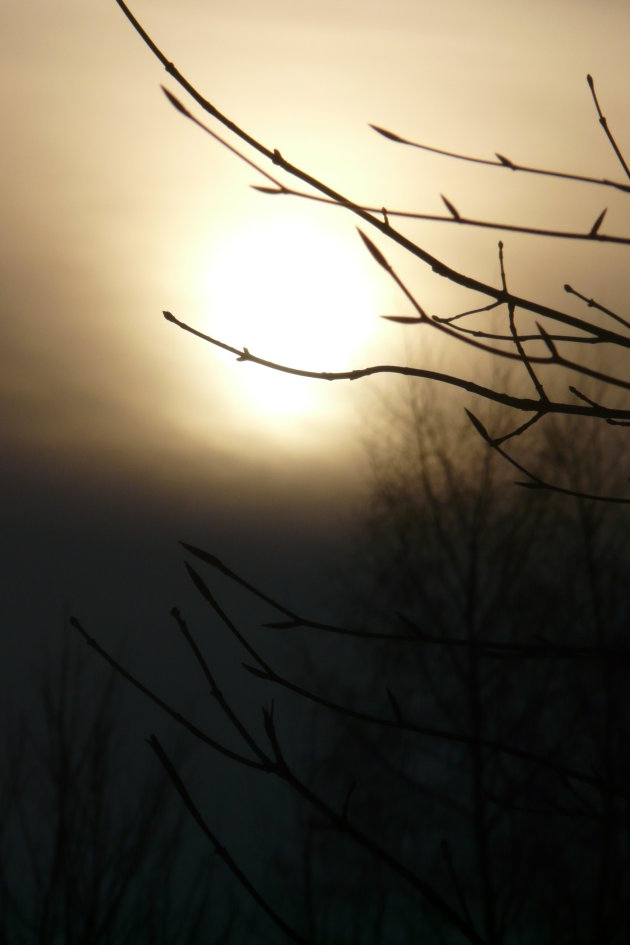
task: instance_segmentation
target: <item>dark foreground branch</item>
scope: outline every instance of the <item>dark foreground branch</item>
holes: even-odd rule
[[[254,900],[290,940],[301,945],[309,945],[309,941],[285,922],[283,918],[276,912],[267,900],[250,881],[226,848],[222,845],[193,801],[175,766],[166,753],[156,736],[152,734],[147,741],[163,766],[189,812],[201,830],[213,846],[215,852],[223,861],[231,872]]]
[[[237,348],[202,332],[175,317],[170,311],[163,311],[164,318],[185,331],[210,344],[235,355],[240,362],[251,362],[276,371],[298,377],[329,381],[352,381],[379,374],[394,374],[425,379],[461,389],[489,401],[524,412],[540,413],[541,401],[530,397],[521,397],[493,389],[473,381],[453,375],[422,368],[393,364],[373,365],[365,368],[339,372],[313,371],[297,368],[262,358],[250,352],[247,347]],[[610,408],[599,405],[545,400],[543,413],[597,418],[607,420],[630,421],[630,409]]]

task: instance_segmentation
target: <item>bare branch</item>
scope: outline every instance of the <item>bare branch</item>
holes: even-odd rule
[[[211,344],[236,355],[241,360],[247,360],[280,372],[302,377],[328,381],[355,380],[382,373],[396,374],[427,379],[462,389],[487,400],[527,412],[537,412],[540,407],[540,400],[522,397],[499,391],[460,377],[426,369],[400,365],[374,365],[366,368],[340,372],[319,372],[287,366],[261,358],[253,354],[246,348],[242,349],[236,348],[197,330],[178,319],[171,312],[164,312],[164,318],[178,327]],[[630,409],[614,408],[590,408],[586,406],[550,400],[546,406],[546,412],[579,416],[589,416],[605,419],[630,420]],[[604,377],[611,383],[630,387],[630,382],[625,382],[602,375],[597,372],[584,370],[589,376]],[[563,361],[568,366],[573,366],[567,361]]]
[[[589,86],[601,125],[620,163],[627,177],[630,179],[630,170],[610,130],[606,119],[603,114],[598,101],[592,76],[588,73],[587,78],[587,82]]]
[[[511,465],[527,477],[527,481],[518,481],[514,484],[524,488],[545,490],[572,497],[598,502],[621,505],[630,505],[630,497],[605,494],[590,493],[582,490],[569,488],[548,482],[528,469],[503,450],[499,442],[488,438],[489,445]]]
[[[313,620],[299,615],[246,580],[224,564],[221,560],[212,554],[187,543],[181,542],[182,546],[192,554],[213,567],[257,598],[263,601],[287,616],[287,620],[264,623],[265,627],[272,629],[291,629],[302,627],[318,630],[333,634],[377,641],[386,641],[395,640],[401,642],[415,639],[413,635],[401,634],[376,633],[358,630]],[[263,674],[271,672],[270,668],[262,662],[258,653],[250,650],[250,653],[262,667]],[[210,593],[208,588],[197,574],[200,582],[198,588],[204,596]]]
[[[571,287],[569,284],[565,284],[564,289],[568,294],[572,294],[586,302],[588,307],[594,308],[609,316],[622,325],[630,330],[630,322],[608,308],[595,301],[593,298],[589,298]]]
[[[216,854],[220,857],[240,883],[264,911],[289,939],[301,945],[309,945],[309,941],[287,924],[246,876],[226,848],[221,844],[193,801],[176,768],[155,735],[151,735],[147,741],[166,771],[189,812],[201,830],[211,843]]]
[[[186,109],[176,96],[165,87],[160,87],[169,101],[179,113],[183,115],[230,152],[273,184],[273,188],[252,185],[254,189],[267,193],[288,193],[281,182],[215,132]]]
[[[375,125],[371,124],[371,128],[383,136],[394,142],[399,143],[428,152],[466,162],[493,167],[500,167],[514,171],[537,175],[547,176],[559,179],[614,188],[626,192],[630,192],[630,185],[599,178],[544,169],[518,164],[500,154],[496,153],[497,161],[475,157],[422,144],[402,137]]]
[[[553,229],[503,221],[493,221],[475,217],[467,217],[460,214],[456,216],[450,211],[448,216],[433,213],[396,209],[390,209],[384,212],[383,221],[389,226],[389,217],[405,220],[409,220],[451,224],[474,228],[495,230],[548,238],[575,241],[585,241],[623,245],[630,245],[630,236],[617,235],[558,229]],[[255,190],[272,196],[283,195],[344,208],[345,205],[336,200],[283,185],[279,187],[268,187],[256,185],[249,185]],[[383,213],[384,209],[374,205],[357,202],[356,207],[370,214]]]
[[[71,625],[79,632],[88,645],[98,653],[116,672],[172,718],[180,725],[205,744],[232,760],[249,767],[260,769],[266,767],[259,762],[237,753],[228,748],[206,734],[178,711],[174,709],[157,695],[154,691],[145,685],[126,669],[93,638],[87,632],[77,618],[73,616],[70,620]]]
[[[167,71],[204,110],[252,148],[285,171],[352,212],[429,266],[437,274],[456,284],[505,303],[511,302],[517,307],[596,335],[599,339],[630,348],[630,338],[585,322],[574,317],[534,301],[512,295],[507,296],[503,289],[498,289],[480,280],[457,271],[415,243],[377,216],[362,209],[360,205],[349,199],[285,159],[277,148],[270,149],[247,133],[202,96],[199,92],[164,55],[133,15],[123,0],[115,0],[142,38]]]
[[[249,672],[335,713],[370,725],[403,731],[444,742],[474,746],[516,759],[524,763],[552,771],[561,776],[595,787],[604,787],[617,796],[630,801],[630,790],[622,786],[607,784],[598,774],[589,774],[561,763],[553,756],[546,757],[533,752],[510,745],[498,740],[412,722],[402,712],[399,707],[400,717],[391,718],[362,711],[314,692],[290,679],[271,670],[264,674],[244,662],[243,667]]]
[[[510,330],[516,347],[523,364],[527,371],[540,398],[541,408],[549,402],[543,387],[532,367],[531,363],[519,338],[516,328],[514,306],[510,303],[508,307]]]
[[[260,761],[262,766],[267,766],[271,765],[271,760],[260,747],[230,705],[218,685],[209,667],[180,612],[178,608],[173,608],[171,612],[177,623],[179,629],[192,651],[208,682],[212,696],[216,699],[224,714],[233,726]]]

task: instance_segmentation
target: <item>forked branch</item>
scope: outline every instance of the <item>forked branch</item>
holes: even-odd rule
[[[585,322],[561,311],[529,299],[516,296],[453,268],[411,240],[390,225],[389,220],[366,210],[358,203],[343,195],[299,167],[286,160],[278,149],[268,147],[248,133],[204,97],[197,89],[176,67],[159,48],[132,13],[124,0],[116,0],[118,5],[147,45],[169,74],[197,103],[208,114],[219,122],[242,141],[277,167],[351,212],[430,267],[435,273],[460,286],[495,299],[502,303],[512,302],[515,306],[574,328],[594,333],[599,340],[630,348],[630,338]]]
[[[177,326],[218,347],[235,354],[239,361],[251,361],[273,370],[304,377],[326,380],[353,380],[379,373],[392,373],[425,378],[462,389],[470,393],[532,415],[530,419],[493,445],[507,458],[499,443],[522,433],[541,417],[555,413],[596,418],[621,424],[630,422],[630,409],[606,408],[577,394],[578,403],[548,398],[536,366],[561,368],[620,389],[630,390],[630,380],[579,362],[564,353],[569,346],[604,345],[621,351],[630,348],[630,322],[603,309],[622,330],[591,320],[587,320],[509,291],[503,274],[501,286],[494,286],[452,267],[391,225],[395,211],[366,206],[349,198],[286,159],[278,148],[268,147],[238,125],[203,96],[158,47],[123,0],[115,0],[129,21],[168,73],[204,111],[274,168],[307,186],[307,193],[286,186],[276,172],[271,173],[200,121],[168,89],[163,90],[174,108],[259,173],[267,183],[256,187],[263,192],[321,199],[346,209],[431,268],[433,272],[455,284],[492,300],[478,311],[505,304],[508,314],[512,350],[496,345],[509,339],[489,329],[472,329],[461,323],[461,316],[430,317],[375,244],[362,232],[363,241],[377,263],[386,270],[416,310],[416,316],[386,316],[399,322],[427,325],[473,348],[497,357],[521,361],[529,374],[539,397],[534,399],[492,390],[466,377],[399,365],[382,364],[344,372],[308,371],[258,357],[245,347],[239,349],[196,330],[166,311],[163,315]],[[630,185],[595,177],[521,165],[499,153],[491,160],[428,147],[377,126],[371,126],[388,140],[466,162],[565,180],[576,184],[604,186],[625,193],[630,192]],[[578,233],[539,230],[515,225],[503,227],[539,235],[628,243],[630,238],[605,236],[600,232],[606,212],[604,208],[593,224]],[[601,110],[590,74],[587,79],[601,124],[618,159],[630,180],[630,170]],[[503,226],[466,218],[445,195],[441,195],[448,214],[442,218],[456,225]],[[538,316],[538,335],[516,333],[515,314],[518,310]],[[529,484],[548,489],[547,483],[531,475]],[[539,341],[547,355],[536,354],[528,349]],[[574,334],[558,334],[551,326],[567,326]]]

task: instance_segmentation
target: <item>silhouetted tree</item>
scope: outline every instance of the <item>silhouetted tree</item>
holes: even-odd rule
[[[0,941],[29,945],[62,942],[66,945],[116,945],[124,943],[207,943],[211,885],[209,869],[198,870],[197,853],[180,805],[175,804],[169,780],[157,765],[140,772],[135,749],[126,736],[120,683],[113,673],[99,674],[73,642],[65,639],[54,658],[45,660],[35,672],[37,685],[27,710],[9,706],[4,713],[2,756],[0,767]]]
[[[357,889],[369,897],[364,906],[374,941],[432,935],[438,941],[496,945],[515,941],[621,943],[627,937],[629,788],[623,745],[629,728],[626,701],[628,654],[622,632],[628,626],[624,577],[628,567],[622,533],[602,518],[601,507],[630,503],[627,493],[605,483],[595,487],[586,467],[598,465],[594,447],[603,428],[612,435],[630,423],[624,355],[630,347],[630,321],[582,292],[565,284],[565,292],[588,310],[588,318],[510,291],[503,242],[498,242],[497,285],[455,269],[403,233],[398,222],[408,217],[543,237],[629,245],[630,237],[605,234],[605,210],[577,232],[468,218],[445,196],[443,217],[366,206],[336,191],[261,143],[199,93],[153,41],[122,0],[115,1],[174,81],[212,121],[209,128],[168,89],[170,104],[262,175],[266,194],[318,200],[345,209],[372,231],[359,233],[375,263],[386,271],[410,304],[410,314],[391,318],[446,338],[455,356],[447,371],[434,366],[380,365],[338,373],[301,371],[205,335],[167,311],[171,323],[247,362],[331,382],[383,373],[432,382],[477,402],[466,410],[478,447],[466,446],[466,469],[451,444],[465,434],[449,419],[446,428],[433,402],[410,402],[413,425],[395,427],[413,445],[378,474],[367,547],[373,556],[360,587],[374,596],[361,621],[331,624],[297,613],[228,568],[218,557],[190,544],[185,567],[215,619],[246,652],[246,671],[274,691],[338,719],[331,738],[329,726],[319,748],[310,745],[306,764],[299,746],[281,736],[273,702],[263,708],[262,732],[237,707],[211,670],[212,664],[179,610],[172,615],[206,679],[211,700],[241,741],[238,749],[202,730],[102,648],[76,618],[72,622],[89,644],[196,739],[250,772],[273,776],[310,812],[302,862],[304,913],[264,884],[256,884],[217,835],[173,760],[155,735],[149,741],[192,816],[220,859],[291,941],[369,941],[361,918],[357,920]],[[223,609],[198,563],[274,610],[269,631],[311,633],[335,670],[324,685],[318,673],[303,680],[272,666],[265,645],[253,642]],[[437,152],[496,172],[570,180],[575,187],[596,187],[621,201],[630,193],[630,171],[600,107],[593,79],[586,77],[599,122],[624,173],[624,182],[526,166],[500,153],[490,160],[434,149],[382,128],[374,128],[394,145]],[[389,260],[384,245],[395,244],[450,284],[471,292],[471,305],[446,316],[429,314]],[[517,470],[525,491],[504,488],[505,471]],[[332,899],[340,888],[350,909],[340,911]],[[494,367],[484,383],[479,357]],[[231,137],[230,142],[214,130],[218,123]],[[326,926],[327,899],[335,919]]]
[[[565,497],[521,495],[506,481],[504,469],[449,414],[415,390],[383,408],[373,409],[372,492],[345,579],[351,586],[347,625],[366,634],[341,661],[333,639],[325,649],[327,664],[315,654],[302,677],[304,688],[326,696],[334,712],[318,715],[315,727],[328,746],[324,765],[315,776],[320,790],[326,779],[355,776],[350,812],[399,851],[410,849],[417,869],[462,896],[488,941],[514,941],[525,932],[537,942],[624,940],[628,883],[626,807],[629,778],[623,751],[629,721],[627,628],[629,607],[622,579],[629,565],[624,518],[582,499],[568,505]],[[400,923],[396,887],[364,857],[359,866],[349,850],[340,863],[325,835],[319,833],[320,903],[344,891],[347,907],[359,907],[350,887],[361,869],[368,872],[389,931]],[[557,424],[549,443],[538,443],[540,465],[554,461],[544,453],[574,453],[563,424]],[[591,441],[589,457],[604,469],[610,463]],[[414,632],[409,639],[378,638],[385,629],[398,636],[406,629]],[[458,454],[451,449],[451,436],[461,444]],[[607,793],[603,783],[622,789]]]

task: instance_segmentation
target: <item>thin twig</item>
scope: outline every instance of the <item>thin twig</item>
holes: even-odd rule
[[[204,598],[210,605],[221,620],[244,648],[259,664],[263,672],[271,671],[268,665],[256,651],[241,633],[216,600],[207,585],[198,573],[192,566],[185,562],[186,569],[193,583]]]
[[[283,184],[274,176],[268,172],[221,136],[211,129],[190,112],[173,93],[165,87],[160,87],[169,101],[177,111],[192,122],[221,145],[250,167],[254,169],[266,179],[275,185],[274,189],[260,187],[256,188],[268,193],[284,193],[285,189]]]
[[[613,785],[603,785],[603,779],[562,764],[553,757],[545,757],[530,751],[509,745],[499,740],[449,730],[412,722],[401,711],[399,716],[381,716],[355,709],[315,692],[272,670],[264,671],[244,663],[244,668],[252,675],[288,690],[303,698],[335,713],[363,723],[397,731],[404,731],[439,741],[470,746],[474,746],[516,759],[522,762],[552,771],[563,778],[567,777],[593,787],[605,787],[617,796],[630,800],[629,790]]]
[[[220,843],[216,835],[211,829],[193,801],[175,766],[166,753],[156,736],[152,734],[147,741],[163,766],[189,812],[199,827],[212,844],[216,853],[223,861],[242,886],[287,937],[300,945],[309,945],[309,941],[287,924],[281,916],[273,909],[268,901],[249,880],[225,847]]]
[[[165,319],[198,338],[235,355],[239,361],[249,361],[289,375],[328,381],[356,380],[382,373],[396,374],[427,379],[462,389],[487,400],[526,412],[538,412],[541,402],[537,399],[521,397],[492,389],[467,379],[427,369],[401,365],[386,364],[340,372],[320,372],[297,368],[260,358],[245,348],[237,348],[201,332],[175,317],[171,312],[164,311]],[[630,408],[591,408],[586,405],[553,401],[547,401],[545,408],[546,412],[604,419],[630,420]],[[614,378],[608,380],[619,385],[630,387],[630,382],[618,381]],[[603,376],[594,371],[584,371],[591,376]],[[571,362],[563,361],[567,366]]]
[[[619,315],[596,301],[592,298],[589,298],[576,290],[570,284],[565,284],[564,289],[568,294],[572,294],[579,298],[586,303],[588,307],[594,308],[610,317],[630,330],[630,323]]]
[[[479,420],[467,409],[467,413],[473,424],[484,440],[505,460],[525,476],[527,481],[517,481],[515,484],[521,487],[531,489],[540,489],[564,495],[587,500],[612,504],[625,505],[630,504],[630,497],[618,496],[606,494],[588,493],[584,491],[561,486],[556,484],[550,483],[528,469],[507,453],[501,446],[500,441],[495,441],[485,429]]]
[[[174,709],[163,700],[151,689],[145,685],[127,670],[86,631],[78,619],[74,616],[70,618],[71,625],[78,631],[91,648],[95,650],[115,671],[129,682],[144,695],[194,736],[207,745],[230,759],[246,766],[262,770],[265,766],[259,762],[237,753],[228,748],[206,734],[178,711]]]
[[[515,321],[515,311],[512,303],[508,303],[508,314],[510,330],[516,347],[522,362],[526,369],[540,398],[542,411],[549,401],[544,389],[533,368],[517,333]]]
[[[263,766],[270,765],[271,760],[261,748],[231,707],[217,683],[199,647],[193,637],[186,622],[183,618],[178,608],[173,608],[171,614],[175,619],[179,629],[192,651],[209,685],[212,696],[216,699],[224,714],[252,751],[257,755]]]
[[[536,659],[579,659],[610,660],[616,662],[630,660],[630,649],[624,646],[594,645],[586,645],[574,643],[567,645],[561,644],[539,637],[540,642],[536,644],[510,643],[479,637],[474,642],[480,654],[489,659]],[[417,642],[447,648],[470,648],[471,644],[470,639],[463,637],[447,637],[428,634],[411,621],[406,615],[398,614],[399,618],[408,626],[414,628]]]
[[[499,445],[508,440],[519,436],[543,418],[544,414],[543,412],[539,412],[525,421],[516,428],[500,437],[494,438],[494,443]]]
[[[610,130],[606,119],[603,115],[595,90],[593,77],[588,73],[587,80],[599,118],[599,121],[618,159],[627,177],[630,178],[630,170]]]
[[[207,551],[185,542],[180,542],[184,548],[201,560],[210,565],[239,586],[285,615],[288,620],[265,622],[263,626],[270,629],[291,629],[302,628],[379,642],[436,644],[445,647],[470,647],[470,641],[465,638],[436,636],[428,634],[404,614],[398,613],[398,617],[413,633],[407,634],[366,631],[318,621],[299,615],[276,599],[262,591],[230,568],[218,557]],[[500,641],[478,638],[476,644],[483,654],[492,658],[565,658],[574,656],[582,658],[625,660],[630,658],[630,651],[617,647],[587,646],[576,644],[565,646],[546,640],[539,645],[525,644],[513,644]],[[256,652],[251,654],[260,663],[260,655]]]
[[[463,311],[451,316],[441,316],[433,315],[432,318],[435,321],[442,322],[450,324],[463,318],[473,315],[488,312],[493,310],[502,304],[501,302],[495,300],[486,305]]]
[[[512,302],[508,302],[508,316],[510,332],[520,358],[527,371],[540,398],[541,402],[547,403],[548,399],[546,394],[530,363],[522,343],[518,336],[515,321],[515,310]],[[507,295],[508,292],[504,261],[504,244],[500,240],[498,244],[501,282]]]
[[[269,666],[250,642],[245,639],[241,633],[218,605],[200,576],[187,565],[196,585],[203,595],[212,605],[226,626],[244,648],[258,663],[257,668],[244,663],[244,668],[256,677],[270,681],[329,709],[364,722],[408,731],[442,740],[477,745],[546,767],[558,773],[590,784],[599,785],[602,779],[595,779],[559,764],[553,760],[546,759],[526,751],[508,746],[494,740],[456,733],[404,721],[400,712],[396,713],[395,719],[385,718],[358,711],[320,696],[280,675]],[[269,714],[265,714],[266,727],[271,726]],[[611,790],[621,793],[611,786]]]
[[[209,564],[230,579],[259,599],[270,605],[288,618],[288,620],[269,622],[264,625],[268,628],[281,629],[293,629],[299,627],[305,627],[319,630],[338,635],[369,639],[376,641],[396,641],[403,642],[415,639],[415,635],[407,634],[397,634],[379,633],[357,630],[313,620],[299,615],[246,580],[223,563],[219,558],[204,550],[185,542],[181,542],[182,546],[201,560]]]
[[[630,237],[621,235],[603,234],[597,231],[587,230],[574,231],[570,230],[562,230],[508,223],[458,215],[431,214],[426,212],[391,209],[387,211],[388,217],[426,222],[447,223],[473,228],[486,229],[556,239],[630,245]],[[289,196],[318,203],[341,207],[346,206],[337,200],[295,189],[282,184],[273,188],[251,184],[251,189],[273,196]],[[357,202],[356,206],[372,215],[380,211],[378,206]]]
[[[284,760],[280,750],[272,714],[266,713],[265,718],[271,743],[278,749],[276,774],[312,805],[319,813],[324,815],[335,829],[358,844],[410,885],[426,902],[465,936],[472,945],[487,945],[472,926],[425,880],[420,877],[387,850],[358,828],[344,816],[343,810],[338,812],[328,804],[302,781],[296,775]]]
[[[605,179],[565,172],[556,171],[518,164],[502,155],[497,153],[496,160],[480,158],[422,144],[402,137],[374,124],[370,124],[371,128],[389,140],[442,156],[452,158],[460,161],[493,167],[497,167],[512,171],[545,176],[570,181],[614,188],[626,192],[630,192],[630,185]]]

